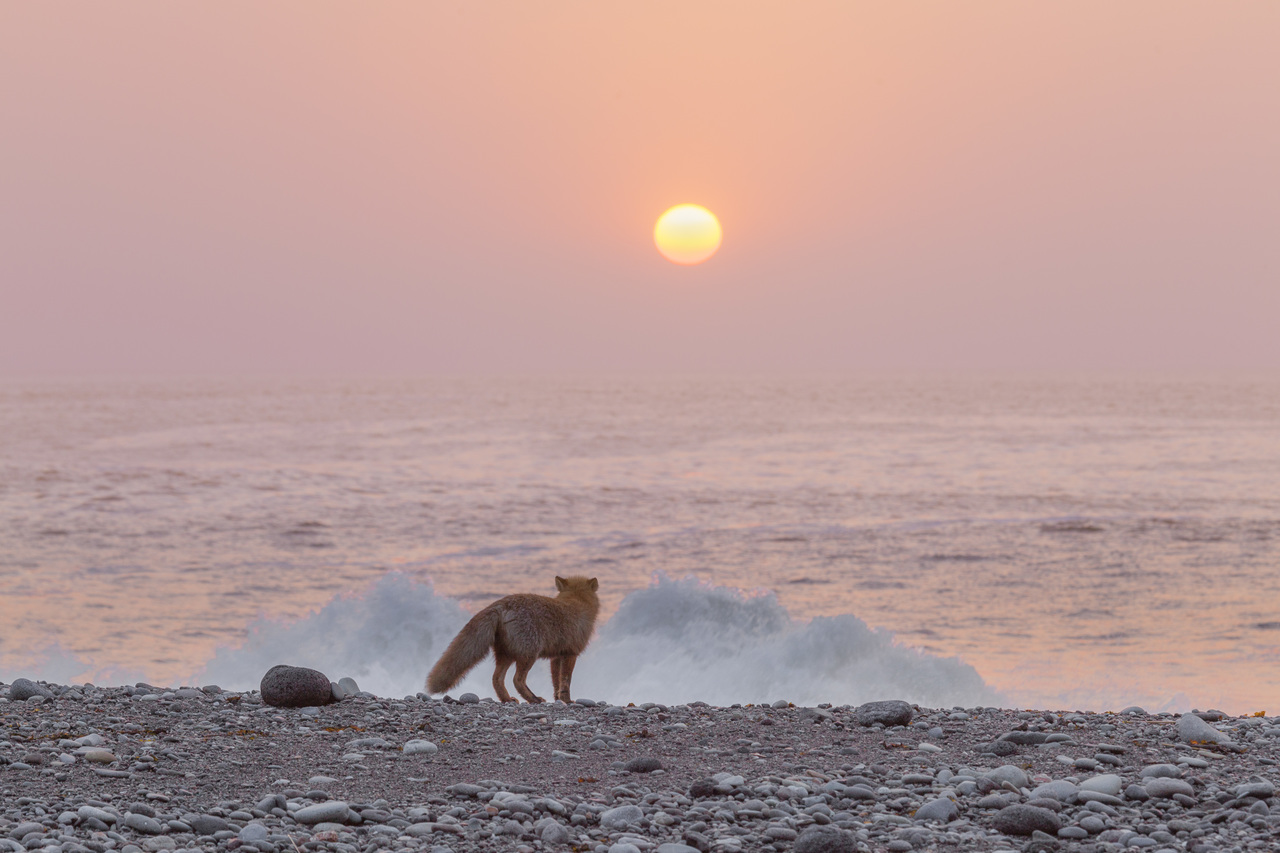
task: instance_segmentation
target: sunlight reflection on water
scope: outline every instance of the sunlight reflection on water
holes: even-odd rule
[[[507,591],[547,591],[552,573],[601,576],[606,615],[658,573],[774,592],[795,619],[851,613],[934,655],[958,656],[1018,704],[1053,707],[1194,706],[1244,711],[1280,706],[1280,580],[1280,380],[974,379],[462,379],[8,382],[0,388],[0,676],[27,674],[47,648],[59,647],[98,673],[163,681],[190,677],[222,646],[235,645],[258,615],[295,619],[396,569],[424,579],[471,608]]]

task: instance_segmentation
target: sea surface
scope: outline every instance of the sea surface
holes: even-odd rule
[[[553,594],[556,573],[597,576],[605,609],[597,637],[575,672],[575,694],[612,701],[853,702],[896,697],[936,706],[987,705],[1087,710],[1219,708],[1234,713],[1280,709],[1280,377],[629,377],[529,378],[3,380],[0,384],[0,678],[253,687],[272,663],[312,665],[388,696],[415,693],[451,634],[486,601],[517,590]],[[459,688],[492,695],[484,665]],[[530,682],[548,690],[545,664]]]

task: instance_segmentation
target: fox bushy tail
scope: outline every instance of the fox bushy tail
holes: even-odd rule
[[[494,643],[501,617],[497,609],[487,608],[473,616],[449,645],[444,653],[431,670],[426,683],[428,693],[434,694],[446,692],[455,686],[467,673],[484,659]]]

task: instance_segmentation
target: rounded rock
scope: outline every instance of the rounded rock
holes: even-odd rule
[[[216,816],[199,814],[201,815],[187,815],[183,816],[183,822],[190,826],[193,832],[198,836],[211,836],[218,832],[230,830],[230,824],[225,820]]]
[[[46,698],[53,698],[53,692],[44,686],[25,678],[16,678],[9,687],[9,698],[13,701],[25,701],[35,696]]]
[[[986,777],[998,785],[1007,782],[1020,789],[1029,786],[1030,781],[1025,771],[1018,766],[1005,764],[986,774]]]
[[[1119,795],[1123,789],[1123,781],[1120,776],[1113,774],[1102,774],[1083,780],[1079,786],[1080,790],[1096,792],[1113,796]]]
[[[263,823],[251,822],[246,825],[239,831],[238,836],[242,843],[253,843],[266,841],[270,833],[268,829]]]
[[[601,813],[599,817],[600,827],[606,830],[620,830],[640,821],[643,816],[643,812],[639,806],[631,805],[625,805],[609,809]]]
[[[430,755],[434,754],[438,751],[438,747],[435,743],[425,740],[419,739],[415,739],[406,742],[403,747],[403,754],[408,755],[414,755],[419,754]]]
[[[346,823],[349,811],[349,805],[343,801],[332,800],[301,808],[293,814],[294,819],[299,823],[306,825],[314,825],[322,823]]]
[[[1183,714],[1179,719],[1176,725],[1177,734],[1182,741],[1190,744],[1201,743],[1231,743],[1230,739],[1227,735],[1194,714]]]
[[[933,820],[945,823],[955,819],[959,813],[956,803],[948,799],[940,798],[925,803],[916,811],[914,817],[918,820]]]
[[[1054,836],[1061,827],[1061,822],[1057,814],[1047,809],[1026,805],[1016,804],[1004,807],[993,817],[993,825],[996,830],[1006,835],[1029,836],[1037,830]]]
[[[123,825],[137,832],[149,835],[158,835],[164,832],[164,829],[158,821],[153,818],[137,813],[129,813],[124,817]]]
[[[273,667],[264,675],[260,683],[261,696],[265,703],[276,707],[293,708],[300,708],[324,705],[333,701],[331,684],[327,676],[317,670],[280,664]]]
[[[815,825],[807,828],[799,835],[793,848],[794,853],[854,853],[857,849],[856,837],[849,832],[830,825]]]
[[[623,769],[629,772],[636,773],[650,773],[654,771],[664,769],[660,760],[651,756],[638,756],[626,762]]]
[[[563,845],[569,843],[571,837],[569,831],[564,825],[554,821],[551,821],[544,826],[541,832],[540,838],[544,845]]]
[[[1165,763],[1148,765],[1139,771],[1139,777],[1144,779],[1158,777],[1177,778],[1182,775],[1181,769],[1172,764]]]
[[[913,708],[909,703],[899,700],[888,700],[864,703],[855,710],[855,719],[858,724],[864,726],[871,726],[878,723],[886,727],[909,724],[913,715]]]
[[[1194,797],[1194,788],[1185,780],[1165,777],[1156,777],[1147,780],[1144,786],[1149,797],[1170,799],[1176,794]]]
[[[1072,782],[1065,780],[1054,780],[1037,786],[1031,793],[1031,798],[1051,798],[1064,803],[1078,792],[1078,787]]]
[[[691,799],[703,799],[714,796],[717,792],[716,789],[717,783],[712,779],[707,778],[695,781],[689,788],[688,794]]]

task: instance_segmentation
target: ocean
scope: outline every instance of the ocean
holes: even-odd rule
[[[1219,708],[1235,714],[1280,709],[1280,377],[618,377],[486,378],[11,379],[0,382],[0,679],[45,678],[59,682],[201,684],[250,689],[275,662],[315,666],[383,695],[413,694],[454,631],[487,600],[516,591],[554,593],[555,574],[598,576],[604,608],[597,636],[575,671],[575,694],[607,701],[851,703],[895,697],[924,704],[1094,710]],[[484,664],[458,689],[493,695]],[[545,663],[530,678],[535,691],[549,690]]]

